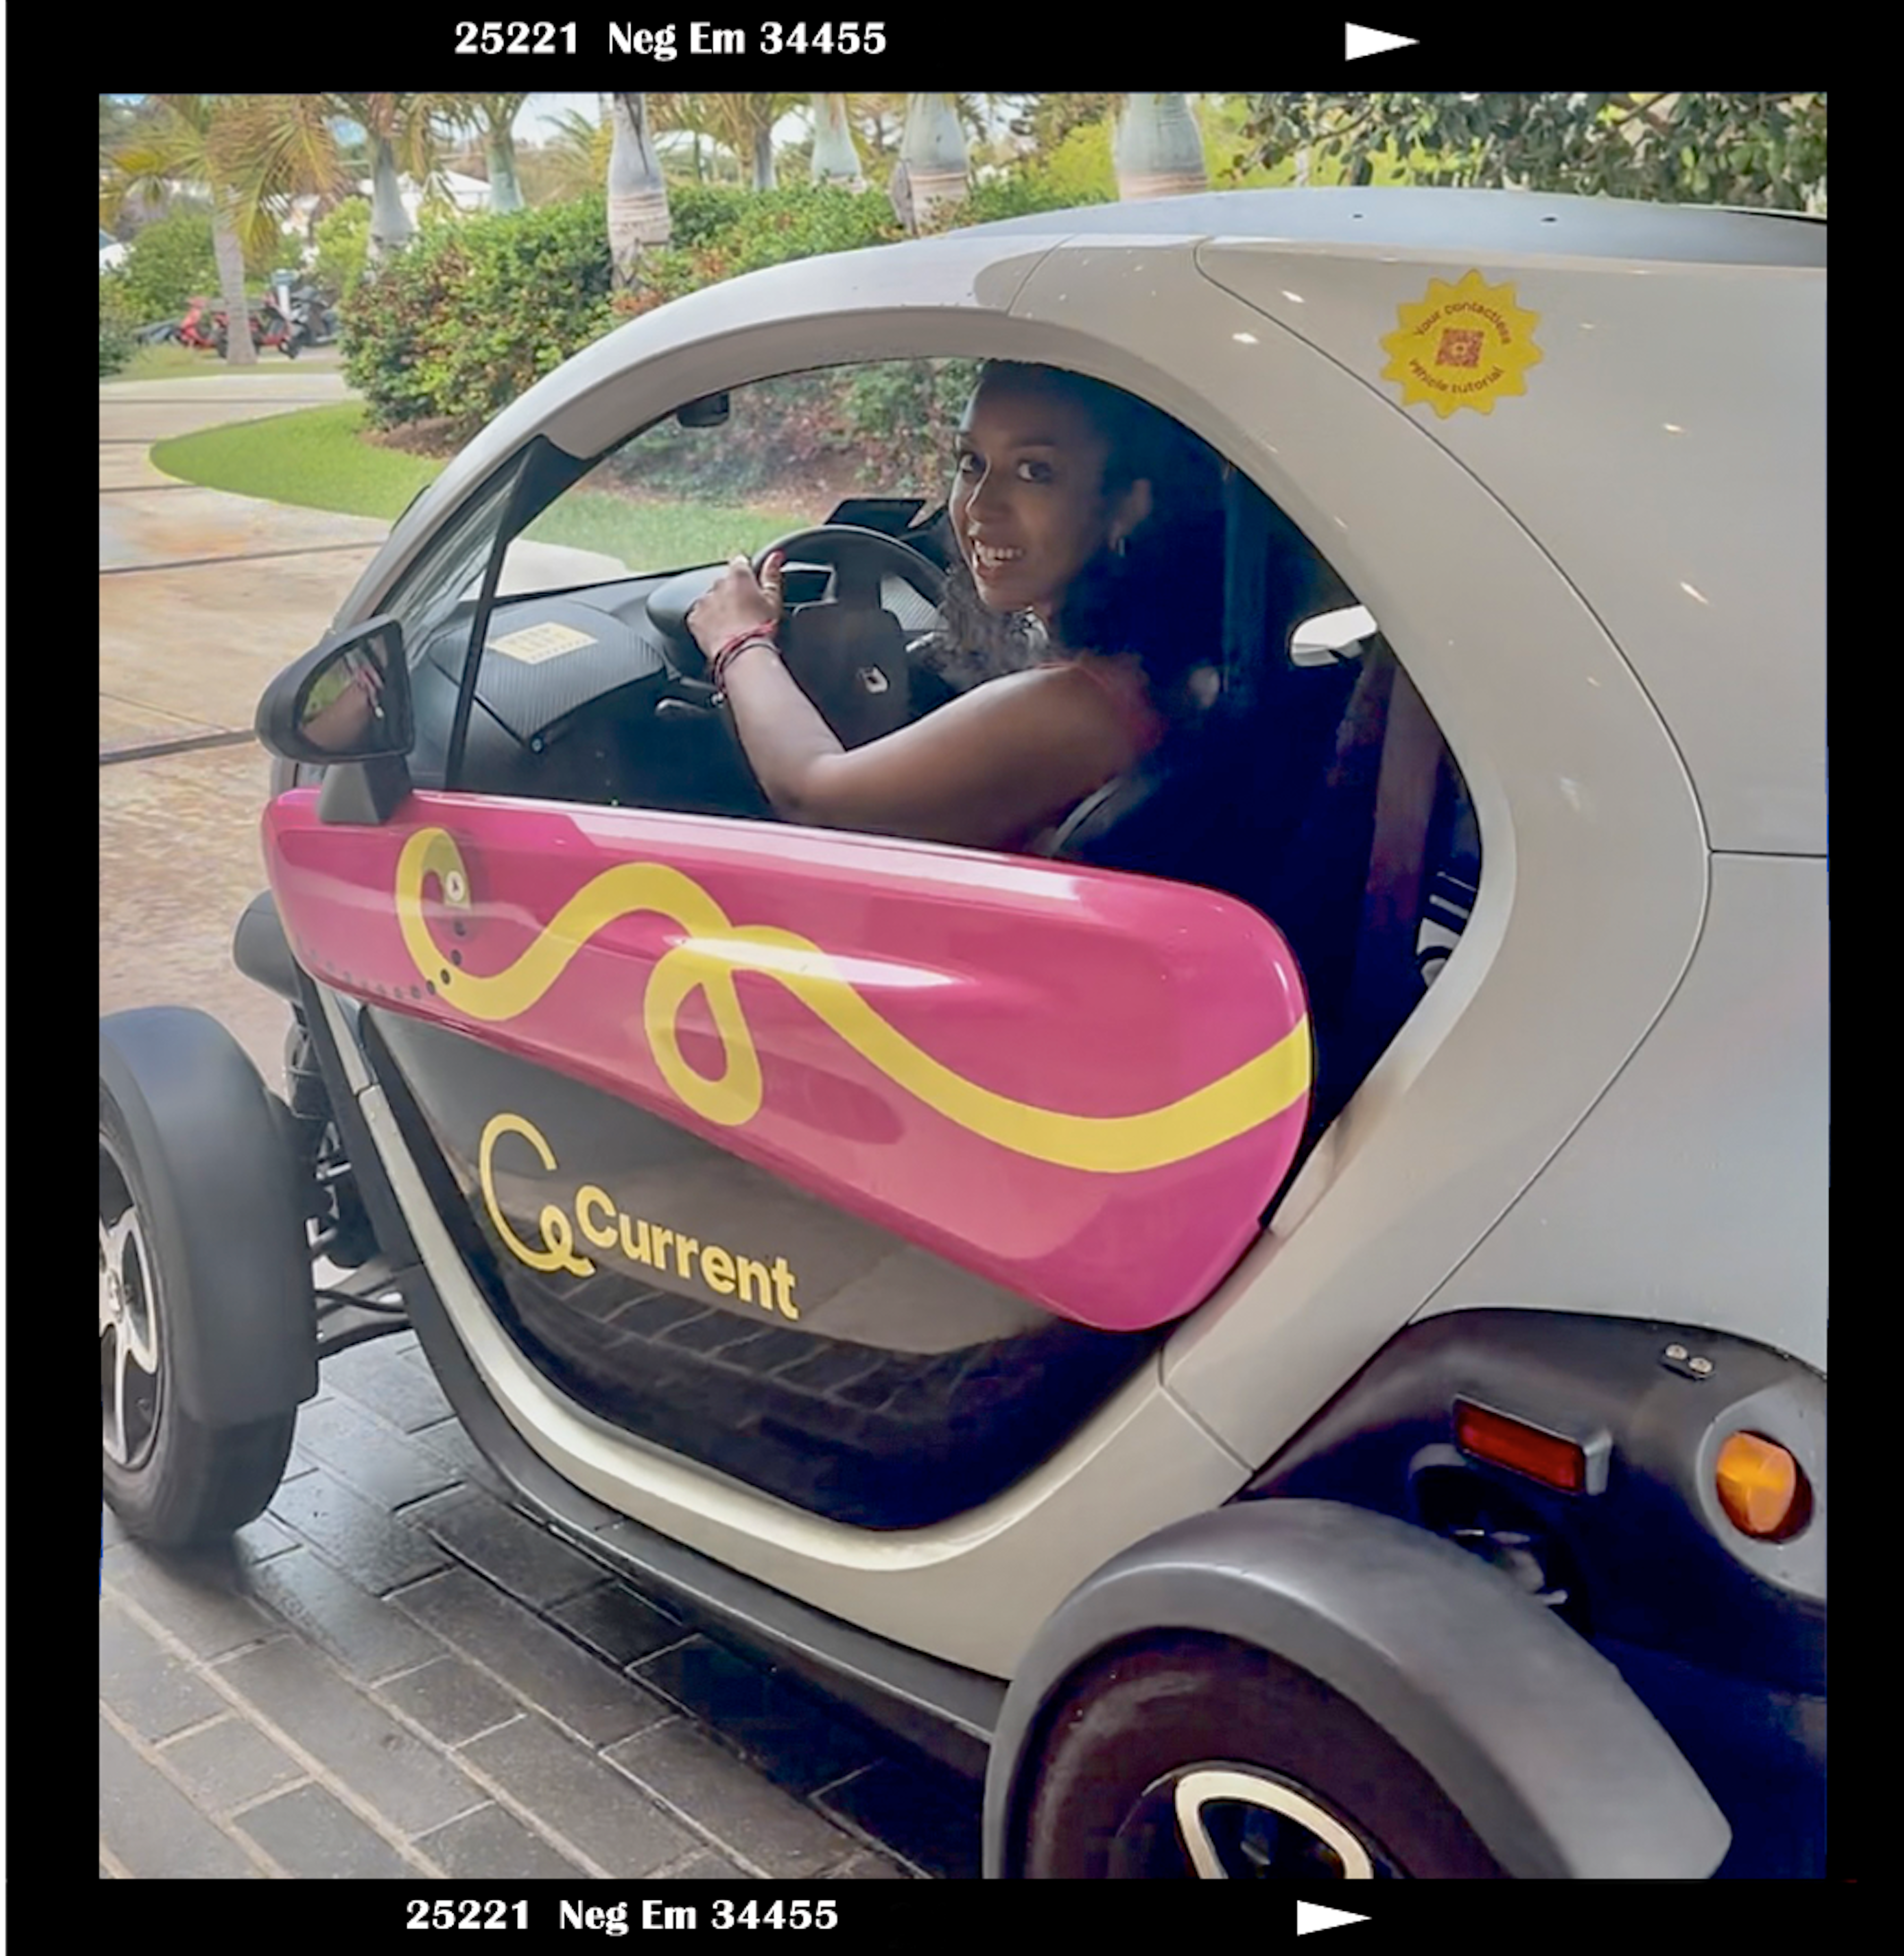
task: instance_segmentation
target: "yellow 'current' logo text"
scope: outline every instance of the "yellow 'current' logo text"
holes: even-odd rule
[[[538,1251],[519,1238],[504,1213],[496,1191],[493,1159],[497,1143],[504,1135],[519,1135],[533,1149],[544,1169],[553,1174],[558,1166],[552,1149],[541,1133],[525,1118],[504,1112],[491,1118],[481,1135],[478,1163],[480,1181],[490,1218],[510,1254],[532,1270],[593,1276],[596,1265],[575,1250],[576,1231],[599,1251],[618,1251],[623,1261],[696,1281],[717,1295],[754,1303],[793,1320],[801,1315],[792,1298],[797,1279],[782,1255],[768,1260],[742,1255],[621,1211],[606,1191],[593,1183],[578,1185],[569,1204],[545,1204],[537,1220],[543,1245]]]

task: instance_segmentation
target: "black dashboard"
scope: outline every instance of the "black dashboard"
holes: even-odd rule
[[[499,599],[493,607],[465,740],[459,785],[475,792],[752,817],[770,812],[724,715],[711,708],[665,634],[647,617],[647,600],[670,576],[639,577],[560,592]],[[476,607],[474,600],[459,607],[413,657],[411,671],[416,738],[410,774],[419,787],[443,784],[459,683]],[[882,587],[881,600],[909,636],[931,630],[939,617],[931,604],[895,577]]]

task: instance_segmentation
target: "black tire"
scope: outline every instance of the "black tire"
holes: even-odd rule
[[[1124,1650],[1073,1681],[1045,1722],[1035,1778],[1026,1781],[1020,1872],[1032,1879],[1194,1878],[1198,1873],[1176,1825],[1173,1798],[1178,1783],[1203,1770],[1232,1771],[1298,1812],[1316,1809],[1367,1850],[1370,1866],[1332,1853],[1310,1830],[1246,1799],[1212,1800],[1206,1830],[1229,1873],[1313,1880],[1353,1873],[1408,1878],[1504,1878],[1505,1872],[1417,1762],[1355,1706],[1311,1676],[1261,1652],[1217,1640],[1183,1638]],[[1211,1778],[1192,1787],[1228,1784]]]
[[[160,1545],[178,1546],[225,1537],[260,1514],[279,1484],[291,1447],[296,1413],[230,1427],[212,1428],[190,1416],[180,1402],[178,1345],[169,1332],[177,1313],[190,1307],[177,1273],[167,1268],[162,1232],[151,1228],[151,1194],[120,1112],[103,1084],[100,1093],[102,1493],[129,1535]],[[108,1240],[114,1244],[121,1304],[117,1325],[107,1325]],[[149,1371],[136,1357],[153,1359]]]

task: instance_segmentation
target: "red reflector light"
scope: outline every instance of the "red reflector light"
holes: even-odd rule
[[[1524,1474],[1546,1485],[1570,1493],[1584,1493],[1587,1485],[1587,1452],[1579,1443],[1465,1401],[1457,1400],[1455,1405],[1455,1435],[1458,1446],[1470,1455]]]

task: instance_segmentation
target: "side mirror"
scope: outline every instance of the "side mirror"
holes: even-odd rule
[[[1319,614],[1297,623],[1291,634],[1290,651],[1291,662],[1299,667],[1317,667],[1350,660],[1359,656],[1368,642],[1378,636],[1378,626],[1367,608],[1357,605]]]
[[[327,639],[277,677],[266,689],[254,724],[261,744],[280,759],[324,765],[408,755],[414,738],[408,670],[400,625],[396,618],[381,616],[343,635]]]

